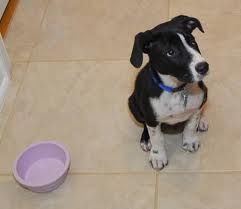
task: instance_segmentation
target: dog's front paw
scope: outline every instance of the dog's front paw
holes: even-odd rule
[[[198,128],[196,129],[200,132],[203,132],[208,131],[208,127],[209,127],[207,120],[206,120],[202,117],[199,122]]]
[[[194,136],[196,137],[187,137],[183,139],[183,144],[182,146],[185,151],[194,152],[195,152],[199,149],[200,145],[200,143],[198,137]]]
[[[164,167],[168,165],[168,161],[167,159],[166,152],[164,151],[162,151],[155,149],[152,148],[150,153],[149,160],[151,164],[153,169],[160,170],[164,168]]]
[[[143,151],[148,152],[150,151],[152,146],[150,141],[149,140],[147,141],[142,141],[141,140],[140,145]]]

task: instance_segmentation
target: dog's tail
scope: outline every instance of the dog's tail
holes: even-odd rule
[[[144,117],[140,109],[137,104],[134,94],[133,94],[129,97],[128,102],[129,108],[131,112],[135,118],[139,123],[143,123],[145,122]]]

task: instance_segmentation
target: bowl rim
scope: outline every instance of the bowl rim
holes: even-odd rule
[[[53,141],[40,141],[42,142],[37,142],[29,145],[21,152],[18,154],[14,163],[13,170],[13,174],[15,178],[19,183],[25,187],[32,187],[32,188],[49,186],[51,184],[55,182],[65,175],[65,174],[68,170],[70,165],[70,157],[69,153],[65,147],[57,142]],[[62,149],[66,158],[66,163],[65,163],[63,171],[52,181],[44,184],[34,184],[28,183],[20,177],[17,171],[17,167],[20,157],[24,155],[28,150],[34,147],[36,147],[43,144],[48,144],[57,146]]]

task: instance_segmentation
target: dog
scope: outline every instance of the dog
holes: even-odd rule
[[[208,124],[203,117],[203,107],[207,100],[207,88],[202,80],[208,73],[209,69],[209,65],[200,52],[197,42],[192,34],[193,30],[197,28],[204,33],[203,27],[197,18],[180,15],[147,31],[138,33],[135,38],[130,60],[131,64],[136,68],[140,68],[143,62],[143,53],[148,55],[149,59],[148,63],[141,69],[136,78],[134,90],[128,101],[130,111],[138,122],[144,124],[144,129],[140,141],[140,145],[144,151],[150,151],[149,161],[154,169],[160,170],[168,165],[168,161],[166,151],[164,145],[164,135],[160,125],[166,124],[171,125],[180,123],[184,123],[183,138],[182,148],[186,151],[193,152],[198,151],[200,144],[197,131],[206,131],[208,128]]]

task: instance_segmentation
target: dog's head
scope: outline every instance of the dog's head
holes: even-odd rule
[[[137,68],[141,67],[143,60],[143,53],[148,54],[151,66],[154,69],[161,74],[170,75],[175,77],[179,80],[183,82],[189,83],[199,81],[208,73],[209,65],[201,55],[198,45],[192,33],[194,29],[198,28],[202,32],[204,32],[201,24],[199,20],[195,18],[181,15],[174,18],[170,21],[159,25],[152,29],[145,32],[138,33],[135,37],[135,40],[130,60],[133,66]]]

